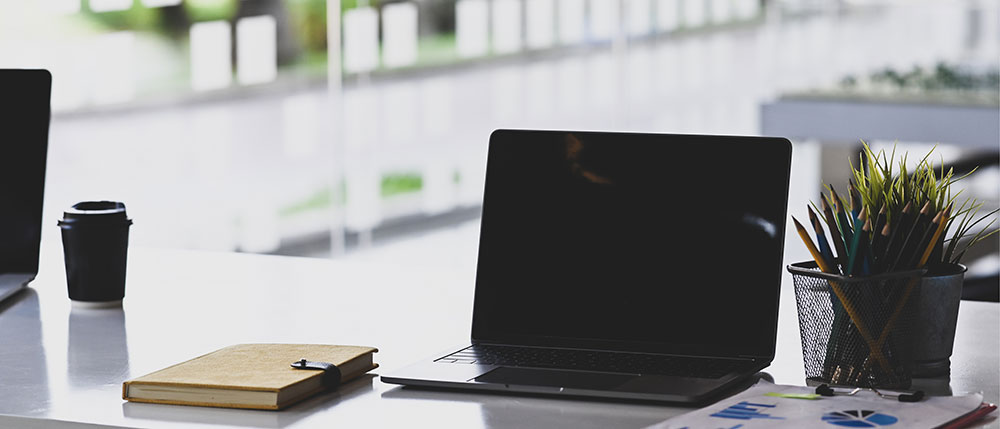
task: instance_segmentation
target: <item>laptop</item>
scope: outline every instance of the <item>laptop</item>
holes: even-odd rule
[[[384,382],[404,385],[574,396],[700,403],[711,399],[769,365],[774,356],[792,144],[784,138],[556,131],[497,130],[490,136],[470,342],[381,377]]]
[[[10,297],[23,288],[35,277],[38,271],[41,233],[43,196],[50,110],[51,74],[45,70],[20,70],[0,69],[0,301]]]

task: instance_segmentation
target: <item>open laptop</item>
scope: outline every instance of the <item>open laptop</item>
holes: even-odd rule
[[[406,385],[581,396],[687,402],[703,402],[769,365],[774,356],[791,152],[791,143],[783,138],[513,130],[497,130],[490,136],[478,261],[471,341],[381,378],[386,382]]]
[[[50,99],[51,75],[46,70],[20,70],[0,69],[0,302],[23,288],[35,277],[38,271],[44,183],[50,113]]]

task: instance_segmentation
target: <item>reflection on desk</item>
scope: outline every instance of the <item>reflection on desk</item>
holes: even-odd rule
[[[125,311],[121,308],[106,308],[94,309],[73,307],[70,313],[68,331],[67,364],[67,375],[71,386],[78,388],[86,388],[94,383],[112,379],[130,379],[128,344],[125,326]]]
[[[25,416],[39,415],[49,403],[50,398],[47,361],[44,347],[42,345],[42,330],[40,318],[38,293],[32,289],[25,289],[0,304],[0,338],[4,344],[0,351],[0,386],[24,386],[32,389],[31,395],[19,394],[1,388],[0,414],[6,413],[10,410],[25,410]],[[29,340],[15,343],[13,338],[23,338]]]

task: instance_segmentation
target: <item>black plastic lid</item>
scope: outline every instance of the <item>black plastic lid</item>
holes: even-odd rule
[[[126,209],[124,203],[108,201],[88,201],[74,204],[71,209],[65,211],[63,219],[58,222],[59,227],[71,227],[74,225],[132,225],[132,220],[127,218]]]

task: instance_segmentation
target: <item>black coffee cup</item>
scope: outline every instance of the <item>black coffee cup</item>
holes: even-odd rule
[[[77,203],[64,213],[64,218],[57,223],[62,233],[69,297],[75,303],[85,306],[107,306],[120,305],[125,293],[125,286],[128,234],[132,221],[127,217],[124,203],[105,201]]]

